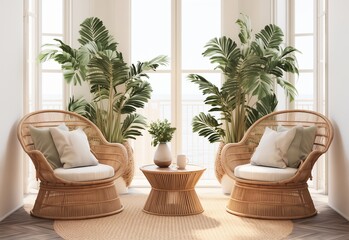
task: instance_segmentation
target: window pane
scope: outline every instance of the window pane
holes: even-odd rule
[[[313,0],[295,0],[295,33],[312,33],[314,32],[313,27],[313,16],[314,11]]]
[[[42,108],[45,109],[61,109],[63,108],[62,104],[63,100],[63,86],[62,73],[43,73],[42,76]]]
[[[153,90],[152,95],[152,100],[158,99],[157,100],[163,99],[170,100],[171,88],[170,74],[166,73],[148,73],[149,78],[147,81],[150,83]]]
[[[315,102],[313,91],[314,93],[314,84],[313,73],[300,73],[299,76],[298,80],[296,80],[296,86],[298,93],[296,97],[296,108],[303,109],[308,109],[312,110],[314,107],[314,100]]]
[[[295,47],[302,53],[296,53],[298,64],[300,69],[312,69],[314,68],[313,63],[314,56],[313,45],[313,36],[297,36],[299,37],[295,37]]]
[[[159,55],[165,55],[169,57],[171,56],[171,0],[132,0],[132,23],[131,38],[132,50],[131,54],[132,62],[141,61],[147,61]],[[164,68],[169,69],[170,62],[167,67],[159,67],[159,69]]]
[[[214,164],[215,157],[218,147],[218,143],[212,144],[205,138],[197,134],[192,132],[192,118],[202,112],[208,113],[209,106],[204,104],[204,99],[208,96],[204,96],[198,86],[187,79],[187,74],[183,74],[182,79],[182,146],[182,150],[184,154],[188,155],[191,163],[206,167],[207,168],[203,175],[201,179],[205,180],[210,179],[215,179]],[[201,75],[218,87],[222,86],[221,85],[221,75],[218,73],[206,73]],[[219,115],[214,113],[209,113],[212,115]]]
[[[34,12],[35,8],[35,4],[34,0],[29,0],[28,3],[28,11],[30,12]]]
[[[45,33],[63,33],[63,0],[42,0],[42,32]]]
[[[220,10],[221,12],[220,0],[186,0],[182,2],[182,63],[183,69],[212,69],[213,67],[207,58],[202,56],[204,49],[204,47],[209,40],[215,37],[219,37],[221,34],[221,26],[220,22],[221,18]]]

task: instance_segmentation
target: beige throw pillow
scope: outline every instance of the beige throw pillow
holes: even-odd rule
[[[313,144],[315,139],[317,127],[315,126],[307,127],[297,126],[296,129],[296,134],[294,140],[292,141],[287,153],[287,166],[294,168],[297,168],[302,160],[304,160],[312,150]],[[287,131],[289,128],[282,126],[278,126],[277,130],[278,132]]]
[[[50,130],[49,128],[37,128],[35,127],[30,125],[29,128],[30,132],[34,145],[35,149],[38,150],[43,153],[43,154],[52,168],[53,169],[59,168],[63,166],[60,160],[59,155],[56,148],[51,135]],[[64,124],[60,125],[56,127],[58,128],[65,131],[69,131],[68,127]]]
[[[251,159],[251,164],[256,165],[281,168],[287,168],[286,161],[286,157],[287,151],[291,143],[295,136],[296,131],[295,127],[289,130],[284,132],[277,132],[269,128],[266,128],[258,146],[255,151]]]
[[[86,135],[82,129],[78,128],[78,129],[71,131],[63,131],[59,129],[50,129],[51,134],[55,145],[60,156],[60,160],[63,164],[63,168],[69,168],[86,166],[97,165],[98,161],[92,153],[91,154],[89,143]]]

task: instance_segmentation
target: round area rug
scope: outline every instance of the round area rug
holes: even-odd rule
[[[177,216],[173,217],[165,216],[158,216],[145,213],[142,210],[146,200],[147,195],[141,194],[120,195],[125,208],[121,213],[106,217],[83,220],[58,220],[54,221],[54,230],[63,238],[69,240],[78,239],[91,240],[95,239],[102,240],[173,240],[179,239],[182,240],[230,239],[247,240],[273,240],[283,239],[291,233],[293,228],[293,223],[288,220],[263,220],[239,217],[226,212],[225,207],[228,200],[227,196],[198,195],[204,209],[202,214],[187,216]]]

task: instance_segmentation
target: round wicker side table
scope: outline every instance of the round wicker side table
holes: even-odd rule
[[[205,170],[205,168],[199,166],[188,164],[185,169],[177,169],[174,165],[167,168],[160,168],[154,164],[142,166],[140,169],[144,174],[148,180],[152,188],[143,209],[143,211],[150,214],[170,216],[182,216],[198,214],[204,211],[195,190],[195,186]]]

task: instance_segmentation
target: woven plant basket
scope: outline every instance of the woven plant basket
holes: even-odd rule
[[[223,168],[221,161],[221,154],[222,150],[225,145],[223,142],[220,142],[220,143],[217,150],[215,161],[215,174],[217,179],[221,184],[221,180],[224,174],[225,174],[225,170]]]
[[[127,141],[123,143],[123,144],[127,151],[128,159],[128,164],[126,169],[122,177],[124,180],[126,184],[126,187],[129,187],[133,179],[134,175],[134,169],[135,167],[133,150],[130,144]]]

